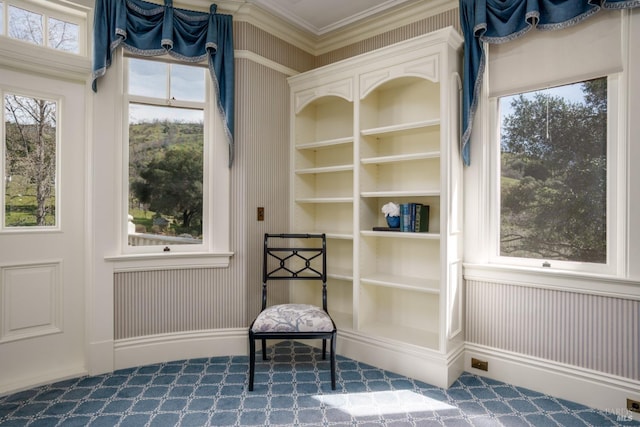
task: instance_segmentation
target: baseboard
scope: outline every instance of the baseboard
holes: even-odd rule
[[[87,371],[83,369],[69,369],[67,370],[53,370],[37,376],[25,376],[16,381],[8,382],[0,381],[0,396],[16,393],[21,391],[48,384],[82,376],[87,375]]]
[[[623,421],[629,417],[639,420],[640,414],[631,412],[626,409],[627,398],[640,400],[640,381],[633,380],[582,368],[475,344],[466,342],[465,347],[464,366],[466,371],[481,376],[497,380],[578,403],[615,414]],[[471,367],[471,357],[488,362],[488,371],[482,371]]]
[[[114,369],[121,369],[157,363],[194,358],[237,355],[248,355],[248,337],[246,328],[235,328],[237,329],[211,330],[156,335],[114,341]]]
[[[346,357],[434,385],[439,387],[448,388],[462,373],[464,369],[464,346],[460,345],[454,350],[447,354],[442,354],[438,352],[407,344],[374,338],[347,331],[340,331],[337,343],[337,353]]]

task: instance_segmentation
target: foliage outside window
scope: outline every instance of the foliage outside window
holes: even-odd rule
[[[553,260],[604,264],[607,260],[607,77],[499,98],[500,122],[500,233],[499,256],[544,260],[549,263]]]
[[[20,227],[56,227],[56,205],[57,189],[56,185],[57,117],[57,104],[53,101],[10,93],[3,95],[4,109],[4,193],[4,216],[3,227],[13,229]]]
[[[204,184],[206,117],[206,68],[148,60],[128,58],[128,115],[129,119],[128,136],[128,215],[128,241],[130,246],[202,244],[205,224],[204,207],[205,203]]]
[[[0,34],[15,39],[41,46],[46,46],[52,49],[75,53],[80,53],[80,25],[69,20],[53,16],[34,10],[30,10],[28,4],[20,3],[20,7],[6,2],[0,2]],[[7,16],[7,29],[4,28],[4,16]]]

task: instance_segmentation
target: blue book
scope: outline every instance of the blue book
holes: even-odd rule
[[[400,206],[400,232],[410,232],[411,226],[411,221],[410,204],[406,203],[402,203]]]

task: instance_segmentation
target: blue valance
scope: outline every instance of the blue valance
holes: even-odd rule
[[[234,101],[234,57],[232,16],[216,13],[217,5],[211,4],[209,13],[185,10],[173,7],[173,0],[164,0],[164,6],[140,0],[95,0],[94,23],[93,75],[92,89],[97,92],[97,79],[103,75],[111,64],[113,51],[121,45],[126,49],[139,55],[154,56],[168,54],[182,61],[191,62],[199,62],[207,59],[211,76],[217,93],[218,106],[224,119],[226,133],[229,140],[229,166],[233,161]]]
[[[462,156],[465,164],[470,165],[470,150],[469,141],[474,117],[481,88],[486,59],[482,43],[502,43],[518,38],[531,29],[551,30],[564,28],[578,23],[603,9],[618,9],[631,8],[640,6],[640,0],[483,0],[460,0],[460,18],[465,43],[463,80],[462,123]]]

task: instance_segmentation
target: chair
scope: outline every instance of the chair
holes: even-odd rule
[[[255,368],[255,340],[262,340],[262,359],[267,361],[266,339],[322,339],[322,358],[326,360],[326,343],[330,339],[330,353],[331,387],[335,390],[336,365],[335,354],[337,329],[327,310],[326,263],[326,238],[324,234],[264,234],[263,266],[262,309],[249,328],[250,359],[249,380],[249,391],[253,391]],[[306,304],[282,304],[267,306],[267,287],[274,281],[318,282],[322,287],[322,307]],[[292,242],[298,243],[290,248]]]

